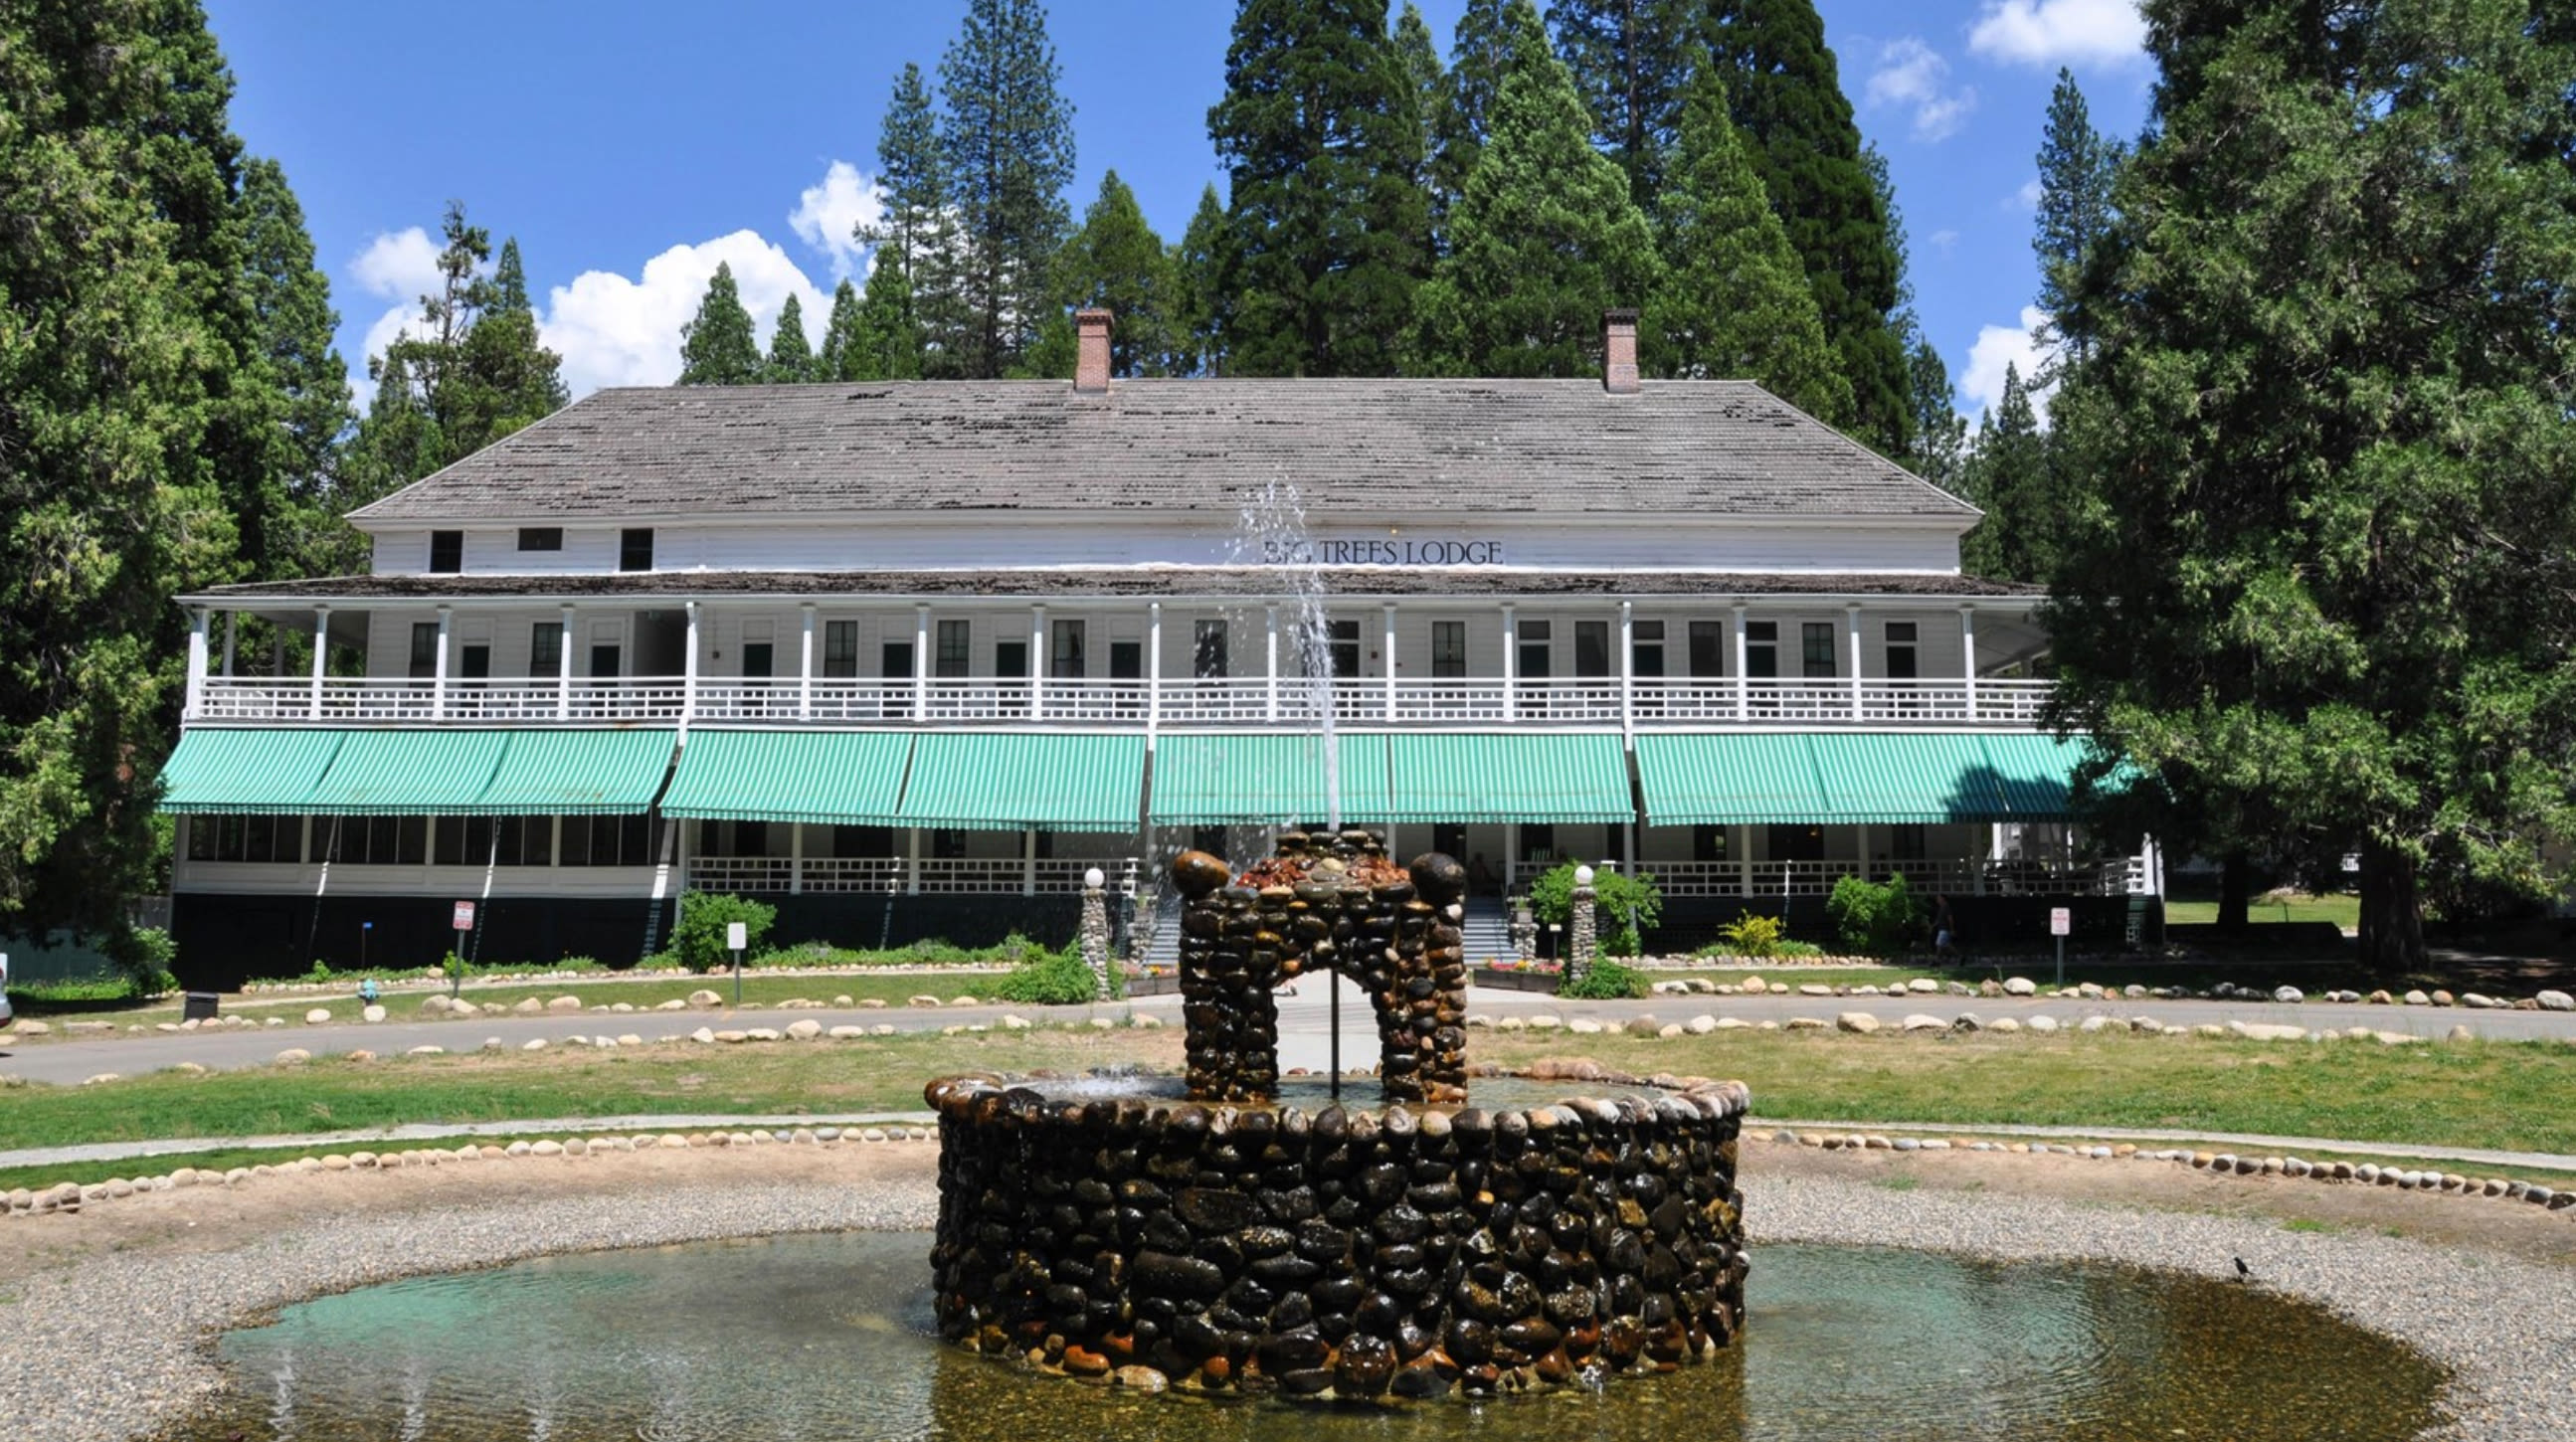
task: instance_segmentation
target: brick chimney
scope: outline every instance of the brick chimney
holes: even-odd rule
[[[1637,325],[1639,312],[1634,308],[1612,308],[1603,313],[1604,390],[1613,394],[1636,394],[1641,388],[1637,351]]]
[[[1109,386],[1111,371],[1110,343],[1113,312],[1105,308],[1084,308],[1076,312],[1074,317],[1078,341],[1078,355],[1073,388],[1078,393],[1105,393]]]

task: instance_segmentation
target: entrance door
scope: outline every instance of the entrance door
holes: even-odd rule
[[[1552,623],[1546,620],[1522,620],[1518,625],[1516,664],[1520,698],[1519,710],[1523,716],[1544,716],[1548,714],[1550,695]]]
[[[1143,642],[1136,640],[1113,640],[1109,647],[1109,680],[1134,683],[1143,680]],[[1141,687],[1129,686],[1117,690],[1114,703],[1119,715],[1130,718],[1143,714],[1144,700]]]
[[[916,667],[914,642],[908,640],[883,642],[881,648],[881,675],[888,683],[914,681]],[[889,687],[882,702],[883,714],[890,716],[910,716],[913,708],[913,691],[909,688]]]

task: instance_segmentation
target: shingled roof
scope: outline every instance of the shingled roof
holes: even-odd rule
[[[1120,380],[1104,394],[1078,394],[1062,382],[878,382],[780,386],[605,389],[352,515],[361,524],[562,517],[630,518],[867,512],[1189,510],[1235,512],[1273,480],[1292,482],[1309,510],[1385,514],[1467,506],[1479,512],[1976,518],[1976,510],[1747,381],[1647,381],[1640,394],[1608,395],[1597,380]]]

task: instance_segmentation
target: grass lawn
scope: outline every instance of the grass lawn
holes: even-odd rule
[[[913,994],[990,999],[990,990],[1006,973],[992,970],[874,975],[828,974],[746,977],[741,991],[746,1005],[771,1005],[796,997],[825,1003],[843,994],[861,1002],[874,998],[899,1007]],[[462,997],[479,1005],[498,1004],[507,1007],[532,998],[544,1002],[563,995],[577,996],[588,1006],[625,1002],[642,1012],[700,989],[714,990],[730,1004],[734,991],[730,974],[687,975],[618,982],[601,977],[575,977],[557,981],[465,987]],[[283,995],[268,993],[223,1001],[222,1012],[258,1020],[274,1015],[299,1023],[309,1010],[328,1010],[337,1021],[356,1021],[363,1007],[352,986],[348,990]],[[149,1005],[45,1012],[41,1018],[51,1023],[93,1021],[150,1026],[180,1019],[181,1001],[175,995]],[[392,1019],[435,1019],[420,1010],[429,991],[389,992],[381,999]]]
[[[1477,1060],[1524,1064],[1541,1056],[1584,1055],[1621,1070],[1740,1078],[1750,1086],[1757,1114],[1776,1117],[1974,1126],[1979,1123],[2197,1130],[2576,1154],[2576,1111],[2564,1102],[2576,1084],[2576,1048],[2560,1043],[2472,1043],[2390,1047],[2371,1042],[2317,1044],[2150,1037],[2129,1034],[1924,1037],[1741,1031],[1665,1040],[1620,1037],[1477,1033],[1469,1048]]]
[[[2266,904],[2259,901],[2248,904],[2248,919],[2253,924],[2276,922],[2330,922],[2348,931],[2358,928],[2359,897],[2351,894],[2309,896],[2293,894],[2281,903]],[[2217,919],[2217,901],[2188,901],[2168,899],[2165,906],[2167,924],[2214,924]]]

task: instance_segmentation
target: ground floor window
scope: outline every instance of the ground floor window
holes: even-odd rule
[[[439,817],[433,827],[435,864],[473,866],[492,864],[505,867],[547,866],[552,862],[555,818],[549,816],[511,817]]]
[[[421,865],[428,859],[429,819],[420,817],[357,817],[315,818],[316,832],[328,834],[320,838],[327,857],[334,864],[363,865]]]
[[[203,816],[191,818],[188,824],[188,860],[195,861],[300,863],[302,859],[302,816]]]
[[[562,821],[562,853],[559,864],[567,866],[640,866],[654,863],[653,828],[647,816],[622,816],[565,817]]]

